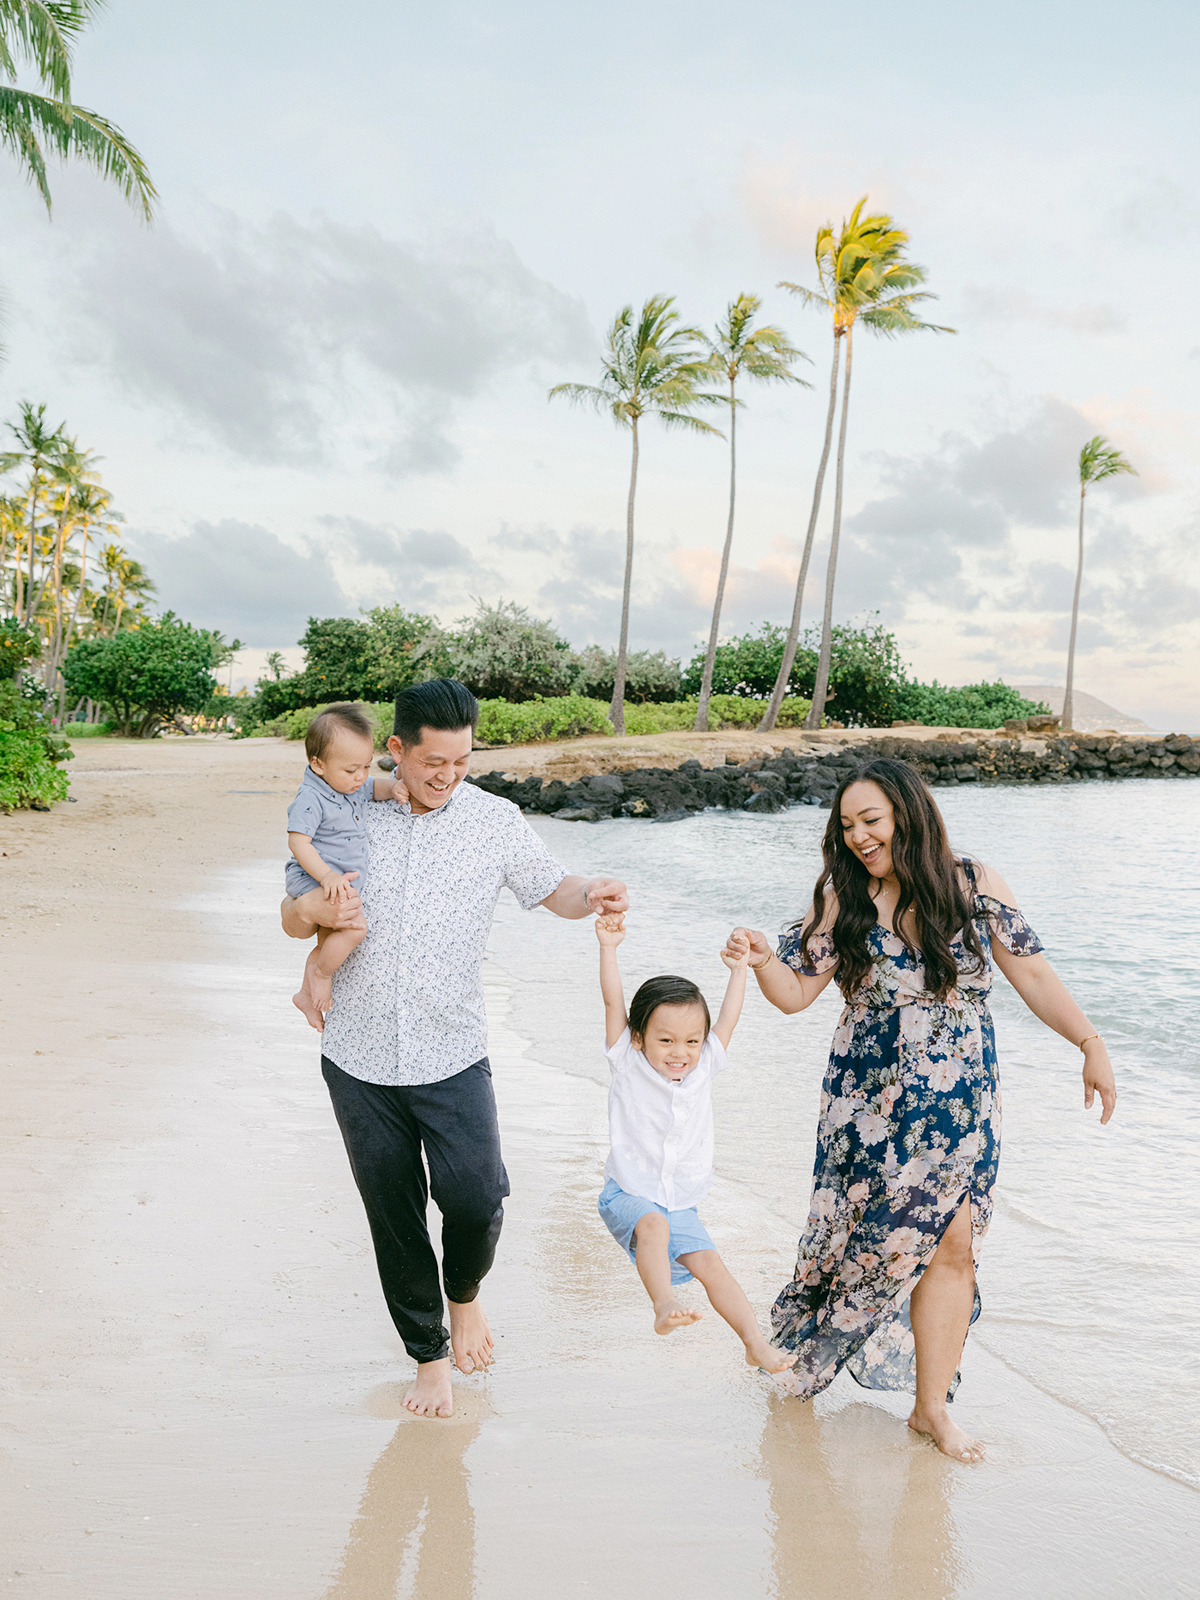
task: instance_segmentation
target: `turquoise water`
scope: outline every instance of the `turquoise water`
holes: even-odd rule
[[[1110,1046],[1121,1097],[1116,1118],[1102,1130],[1097,1109],[1083,1113],[1079,1051],[1042,1027],[999,975],[993,1002],[1004,1100],[1004,1134],[995,1218],[979,1275],[985,1313],[972,1337],[1054,1396],[1097,1420],[1120,1449],[1145,1464],[1200,1487],[1200,1272],[1200,1197],[1194,1174],[1200,1146],[1200,989],[1196,951],[1200,920],[1196,841],[1200,834],[1200,782],[1132,781],[1081,786],[939,791],[953,845],[999,870],[1045,944],[1049,958]],[[571,871],[611,871],[629,882],[633,903],[622,956],[628,991],[652,972],[676,971],[694,978],[717,1003],[726,979],[716,951],[738,921],[774,933],[805,910],[819,864],[819,841],[829,813],[796,807],[771,818],[712,812],[668,826],[618,820],[589,826],[536,818],[535,826]],[[819,1087],[840,1002],[833,987],[801,1017],[783,1018],[752,992],[734,1043],[735,1070],[718,1080],[717,1169],[791,1236],[807,1214]],[[604,1084],[595,944],[586,926],[567,930],[546,914],[524,915],[504,896],[489,955],[513,978],[513,1022],[539,1059]],[[969,1411],[969,1382],[959,1400]]]

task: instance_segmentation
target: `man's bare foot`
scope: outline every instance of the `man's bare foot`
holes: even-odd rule
[[[939,1414],[931,1414],[915,1408],[908,1420],[908,1427],[918,1433],[931,1437],[941,1452],[958,1461],[973,1463],[983,1460],[986,1453],[985,1445],[969,1436],[953,1421],[944,1407]]]
[[[654,1305],[655,1320],[654,1325],[656,1333],[664,1335],[701,1320],[703,1312],[682,1307],[674,1298]]]
[[[323,1032],[324,1026],[324,1017],[305,986],[292,996],[292,1002],[303,1014],[311,1027],[319,1032]]]
[[[745,1342],[746,1362],[753,1367],[760,1368],[768,1373],[773,1374],[787,1370],[794,1365],[796,1358],[794,1353],[772,1346],[761,1334]]]
[[[415,1415],[445,1417],[452,1415],[453,1407],[449,1358],[442,1359],[418,1365],[416,1378],[404,1397],[403,1405]]]
[[[493,1359],[494,1347],[489,1323],[478,1300],[466,1303],[449,1302],[449,1310],[451,1342],[455,1364],[462,1373],[469,1373],[488,1367]]]

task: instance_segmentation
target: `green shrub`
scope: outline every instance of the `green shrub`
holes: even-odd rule
[[[179,713],[199,713],[213,694],[217,683],[211,672],[227,652],[223,639],[211,630],[193,628],[167,611],[159,620],[122,631],[110,638],[93,638],[78,642],[69,650],[62,672],[71,698],[87,697],[110,708],[117,729],[124,735],[152,737]]]
[[[63,731],[73,739],[85,739],[111,736],[114,726],[108,721],[94,724],[80,722],[65,724]]]
[[[896,717],[930,726],[989,729],[1001,727],[1006,719],[1049,713],[1045,703],[1026,700],[1014,689],[1002,683],[982,683],[955,688],[938,684],[935,680],[932,684],[904,683],[896,697]]]
[[[22,692],[22,686],[12,678],[0,682],[0,809],[7,811],[36,804],[44,806],[66,799],[69,785],[66,774],[58,770],[59,764],[72,756],[67,743],[52,733],[45,712],[45,695],[39,690],[33,693]]]
[[[501,745],[573,737],[588,733],[612,733],[612,726],[608,719],[608,705],[577,694],[548,699],[527,701],[515,704],[499,699],[481,699],[477,736],[481,743]]]
[[[689,730],[694,727],[698,701],[691,699],[667,704],[625,705],[626,734],[649,734]],[[755,728],[765,711],[765,701],[732,694],[713,694],[709,703],[709,725],[711,732],[723,728]],[[798,697],[786,697],[782,703],[777,727],[800,727],[807,715],[811,702]]]

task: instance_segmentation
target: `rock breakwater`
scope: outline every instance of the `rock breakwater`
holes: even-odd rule
[[[710,807],[774,813],[789,804],[828,806],[840,781],[866,762],[881,756],[908,760],[931,787],[965,784],[1047,784],[1135,778],[1178,779],[1200,775],[1200,739],[1182,735],[1156,737],[1098,734],[1027,736],[958,736],[943,733],[930,740],[882,735],[878,738],[785,747],[777,753],[707,767],[693,757],[674,767],[645,767],[586,775],[571,782],[492,771],[472,776],[467,780],[530,811],[577,822],[622,816],[668,822]]]

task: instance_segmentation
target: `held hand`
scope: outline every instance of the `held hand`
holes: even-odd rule
[[[1083,1069],[1084,1097],[1085,1110],[1090,1110],[1094,1103],[1095,1093],[1099,1093],[1102,1105],[1101,1126],[1105,1125],[1114,1113],[1117,1098],[1114,1073],[1105,1046],[1097,1039],[1084,1048],[1085,1062]]]
[[[737,963],[744,945],[749,965],[752,970],[765,964],[773,953],[772,948],[765,934],[760,931],[737,927],[730,933],[722,958],[729,967]]]
[[[403,781],[398,778],[394,780],[393,792],[391,798],[396,803],[400,805],[408,804],[410,799],[409,791]]]
[[[598,876],[587,883],[584,890],[584,897],[589,910],[603,917],[621,917],[629,907],[629,899],[626,885],[619,880]]]
[[[745,930],[735,929],[730,935],[725,948],[720,951],[721,960],[732,972],[744,967],[748,964],[750,953],[750,942]]]
[[[595,926],[596,936],[602,948],[615,948],[621,944],[626,936],[623,915],[602,915],[596,917]]]

